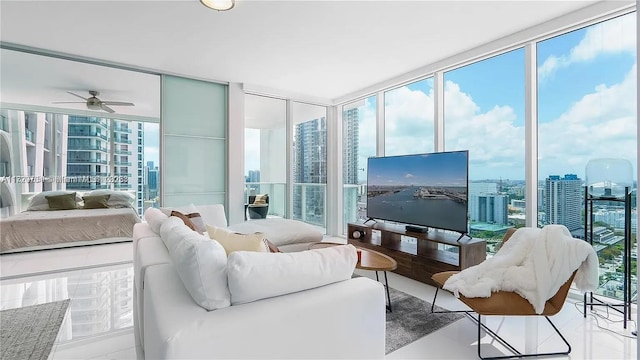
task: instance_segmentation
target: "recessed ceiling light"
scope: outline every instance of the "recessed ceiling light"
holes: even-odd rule
[[[201,3],[207,7],[216,10],[220,11],[224,11],[229,10],[233,8],[235,4],[235,0],[200,0]]]

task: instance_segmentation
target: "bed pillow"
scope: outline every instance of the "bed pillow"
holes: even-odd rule
[[[47,201],[46,196],[54,196],[58,195],[71,194],[75,192],[70,191],[59,190],[55,191],[46,191],[36,194],[30,198],[28,207],[27,207],[26,211],[42,211],[51,210]],[[79,202],[83,200],[79,194],[75,193],[75,201]]]
[[[357,261],[356,248],[352,245],[341,245],[319,249],[299,252],[270,254],[245,251],[237,251],[230,254],[227,260],[227,268],[228,284],[231,297],[231,304],[236,305],[305,290],[326,285],[331,283],[351,279]]]
[[[105,189],[101,189],[97,190],[94,190],[85,195],[91,196],[110,195],[109,199],[107,203],[109,208],[121,208],[132,207],[135,201],[135,197],[131,193],[124,191],[117,191]]]
[[[217,241],[222,245],[226,252],[227,256],[235,251],[271,252],[268,244],[262,233],[246,234],[240,234],[224,228],[214,226],[206,225],[206,228],[209,238]]]
[[[83,208],[85,209],[89,209],[108,208],[108,201],[110,197],[109,193],[106,195],[93,195],[95,196],[86,195],[82,197],[84,204]]]
[[[49,195],[45,196],[50,210],[68,210],[77,208],[76,195],[75,191],[73,193],[58,195]]]

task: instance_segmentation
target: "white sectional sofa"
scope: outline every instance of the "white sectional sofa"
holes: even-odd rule
[[[364,277],[345,280],[309,289],[234,305],[232,292],[231,306],[209,311],[197,304],[183,281],[161,236],[145,221],[134,226],[134,312],[135,334],[139,345],[143,348],[146,359],[167,359],[266,358],[273,359],[298,358],[383,358],[385,351],[385,295],[381,284]],[[222,205],[198,206],[204,221],[210,225],[227,226]],[[300,256],[290,253],[257,254],[263,256]],[[301,278],[292,273],[293,283]],[[247,252],[240,252],[247,258],[254,255]],[[281,280],[285,284],[288,279],[284,276]]]

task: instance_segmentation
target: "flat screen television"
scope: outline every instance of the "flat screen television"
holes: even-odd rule
[[[368,158],[367,185],[367,218],[378,219],[425,227],[456,231],[463,234],[467,233],[468,189],[468,151],[442,152],[399,156],[375,157]],[[407,230],[415,228],[409,226]]]

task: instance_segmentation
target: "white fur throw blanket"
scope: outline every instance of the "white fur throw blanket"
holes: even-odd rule
[[[452,292],[457,297],[461,294],[466,297],[490,297],[492,292],[503,291],[516,292],[532,304],[537,314],[541,314],[544,310],[545,302],[556,294],[559,289],[570,277],[573,272],[578,269],[574,281],[578,288],[584,292],[596,290],[598,283],[598,257],[592,246],[588,242],[574,238],[564,225],[548,225],[543,228],[519,228],[494,256],[477,265],[468,268],[450,277],[445,283],[443,288]]]

